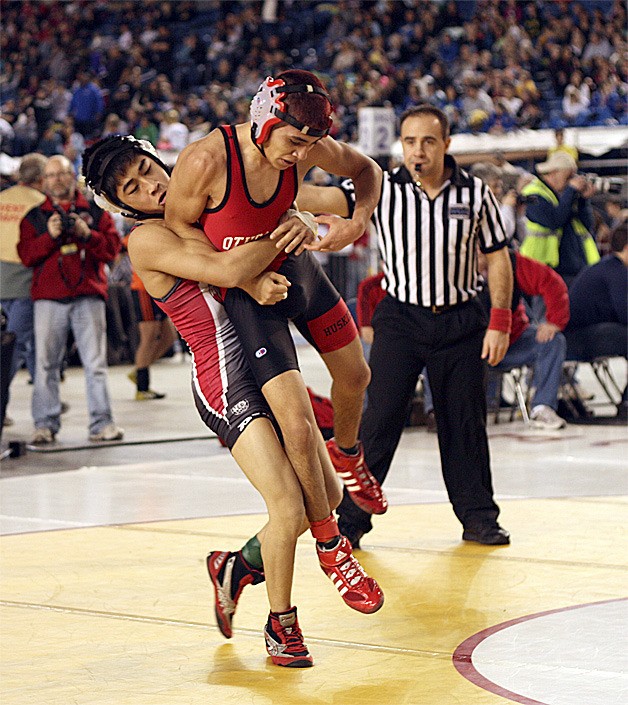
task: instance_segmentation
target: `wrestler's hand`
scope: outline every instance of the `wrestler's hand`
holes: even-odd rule
[[[285,276],[275,272],[264,272],[259,275],[240,287],[261,305],[271,305],[287,298],[288,294],[288,288],[291,284]]]
[[[304,250],[306,245],[315,241],[316,235],[314,231],[309,227],[298,217],[293,215],[289,215],[289,211],[283,215],[278,226],[270,235],[270,239],[276,242],[276,249],[283,250],[287,253],[294,252],[295,256],[301,254]]]
[[[330,215],[322,215],[316,217],[316,221],[319,225],[319,239],[311,245],[307,245],[305,249],[323,252],[338,252],[354,242],[362,235],[364,229],[360,227],[352,220]]]
[[[503,359],[508,349],[510,338],[509,334],[498,330],[488,329],[484,337],[481,357],[487,360],[489,365],[494,366],[500,363]]]

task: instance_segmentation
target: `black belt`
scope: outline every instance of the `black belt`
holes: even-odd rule
[[[469,303],[470,303],[471,299],[467,300],[468,301],[460,302],[455,304],[435,305],[425,307],[421,307],[427,310],[436,315],[459,308]]]

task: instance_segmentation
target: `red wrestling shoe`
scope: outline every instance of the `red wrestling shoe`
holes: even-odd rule
[[[341,451],[334,439],[330,439],[326,444],[333,466],[345,485],[353,502],[364,511],[370,514],[382,514],[387,511],[388,503],[379,483],[371,473],[365,463],[362,445],[359,442],[359,453],[354,456],[348,455]]]
[[[350,542],[346,537],[341,536],[338,545],[332,549],[326,551],[318,542],[316,545],[319,561],[322,569],[332,581],[348,606],[360,612],[367,614],[373,613],[380,609],[384,602],[384,595],[376,581],[367,575],[353,554]]]
[[[215,595],[215,613],[219,629],[226,638],[232,638],[232,621],[240,595],[246,585],[262,583],[265,577],[263,572],[250,567],[243,557],[241,551],[235,552],[223,552],[215,551],[208,554],[206,561],[210,579],[214,587]]]
[[[264,630],[267,651],[275,665],[296,668],[304,668],[313,666],[313,660],[303,640],[303,636],[298,624],[296,612],[296,606],[289,611],[280,613],[270,612],[268,620]]]

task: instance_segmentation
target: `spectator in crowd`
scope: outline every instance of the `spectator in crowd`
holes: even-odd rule
[[[105,137],[110,135],[125,134],[128,132],[129,127],[126,122],[121,119],[120,116],[115,113],[109,113],[106,118],[102,130],[101,137]]]
[[[158,147],[163,150],[173,150],[179,152],[188,144],[189,138],[189,130],[187,126],[181,122],[179,112],[173,108],[166,111],[163,121],[160,128]]]
[[[538,5],[512,3],[502,9],[495,1],[469,4],[461,35],[442,25],[438,3],[422,4],[419,23],[417,10],[399,10],[398,3],[378,3],[367,9],[343,10],[331,22],[321,21],[323,10],[321,5],[288,4],[282,16],[282,31],[270,36],[247,3],[194,4],[194,10],[177,4],[177,41],[168,28],[174,15],[172,2],[150,6],[108,6],[108,17],[94,39],[89,33],[94,24],[93,3],[82,4],[55,27],[53,45],[38,38],[27,13],[18,11],[19,3],[7,3],[3,18],[7,31],[4,43],[3,99],[20,102],[16,115],[38,102],[38,112],[44,115],[49,101],[55,120],[63,121],[63,97],[54,96],[53,80],[66,83],[77,65],[94,68],[108,93],[108,111],[124,116],[127,108],[140,103],[158,123],[164,110],[184,104],[187,91],[201,94],[207,86],[218,88],[229,112],[234,113],[246,80],[264,65],[269,73],[299,64],[327,73],[331,91],[339,87],[341,96],[337,136],[354,134],[358,109],[364,105],[377,105],[388,99],[400,114],[408,80],[432,75],[441,91],[451,82],[460,91],[466,75],[477,75],[490,98],[497,100],[508,91],[499,85],[509,81],[524,104],[516,117],[520,125],[534,129],[564,122],[552,101],[561,98],[572,74],[578,69],[589,86],[591,106],[583,116],[584,124],[608,124],[607,108],[620,124],[628,123],[626,73],[622,63],[625,52],[625,8],[609,7],[603,15],[575,3],[573,12],[555,18],[556,2]],[[447,64],[438,58],[439,48],[447,52],[458,46],[457,58]],[[452,36],[454,41],[439,45],[444,33]],[[374,67],[382,78],[377,84],[371,78]],[[166,79],[150,84],[159,71]],[[614,89],[607,86],[609,76],[617,83]],[[389,60],[398,68],[394,71],[388,67]],[[397,86],[399,73],[406,75]],[[342,56],[335,69],[333,61]]]
[[[601,57],[608,60],[612,54],[613,50],[609,39],[598,31],[592,31],[589,36],[589,40],[582,54],[581,59],[583,65],[585,66],[589,64],[594,57]]]
[[[533,428],[553,430],[564,428],[566,423],[556,412],[558,405],[558,397],[566,351],[566,342],[562,333],[569,319],[569,300],[567,288],[560,276],[547,266],[510,250],[514,276],[512,312],[512,328],[508,350],[502,361],[494,367],[497,372],[515,367],[526,366],[533,369],[532,386],[535,390],[531,401],[530,424]],[[536,324],[530,324],[522,296],[542,296],[546,307],[546,321]],[[485,256],[480,252],[478,258],[478,269],[484,277],[487,273]],[[486,308],[490,311],[490,294],[486,288],[480,293],[480,299]]]
[[[463,83],[464,89],[464,95],[461,101],[463,116],[471,128],[474,122],[479,122],[479,116],[483,114],[483,120],[487,120],[494,113],[494,104],[490,97],[481,86],[481,79],[476,75],[466,78]]]
[[[562,103],[563,117],[568,125],[581,126],[586,123],[589,113],[588,111],[590,100],[582,89],[572,85],[567,85]]]
[[[43,134],[37,144],[37,151],[49,157],[63,153],[64,145],[64,140],[60,130],[62,126],[57,123],[51,122],[46,128]]]
[[[99,128],[105,105],[101,90],[94,81],[91,73],[84,69],[79,71],[77,79],[78,84],[73,90],[68,113],[74,118],[76,129],[87,139],[93,137]]]
[[[14,142],[15,138],[15,133],[14,124],[16,120],[16,115],[6,106],[0,114],[0,144],[4,153],[11,155],[20,156],[15,148]]]
[[[609,194],[605,200],[605,209],[609,222],[609,228],[611,231],[623,225],[625,227],[628,220],[628,208],[624,200],[617,194]]]
[[[585,176],[576,174],[577,167],[574,159],[564,151],[557,151],[536,167],[537,176],[521,190],[526,200],[526,235],[521,247],[521,254],[549,265],[560,274],[568,286],[581,269],[600,260],[596,244],[590,233],[594,221],[590,200],[596,189]]]
[[[476,162],[470,169],[471,174],[481,179],[491,190],[500,206],[500,211],[502,218],[505,234],[510,241],[515,237],[517,228],[517,217],[516,213],[517,199],[517,194],[516,190],[511,188],[505,191],[504,186],[504,180],[502,176],[502,170],[496,165],[489,162]]]
[[[133,268],[130,287],[138,326],[139,342],[134,359],[134,369],[129,373],[128,377],[136,386],[135,400],[140,401],[163,399],[166,395],[150,388],[150,366],[161,358],[173,345],[177,337],[176,331],[170,319],[155,302],[148,293],[141,279]]]
[[[576,164],[578,163],[579,156],[577,148],[571,145],[565,143],[564,139],[565,137],[565,133],[564,128],[561,127],[554,130],[555,145],[549,148],[547,154],[548,160],[555,152],[564,152],[571,156]]]
[[[509,534],[496,522],[500,511],[493,498],[486,424],[485,360],[493,366],[500,362],[507,351],[511,322],[512,271],[506,247],[507,242],[495,197],[480,180],[465,173],[447,152],[450,142],[447,116],[434,106],[423,105],[408,110],[401,118],[400,132],[405,164],[386,175],[374,217],[382,259],[386,296],[377,307],[373,319],[374,339],[369,361],[372,375],[361,431],[366,461],[380,483],[385,480],[405,424],[406,413],[422,369],[427,365],[434,395],[442,469],[453,510],[463,526],[463,539],[489,545],[509,544]],[[340,528],[355,546],[372,527],[371,517],[345,498],[338,509]],[[492,306],[489,323],[477,298],[479,282],[473,258],[465,265],[478,244],[487,255]],[[337,195],[335,208],[328,198],[324,209],[344,216],[347,204],[343,190],[329,186]],[[317,208],[317,188],[312,186],[298,195],[300,207]],[[443,224],[441,206],[455,188],[458,202],[449,208],[449,218]],[[454,254],[449,244],[452,231],[463,239]],[[396,208],[396,203],[408,202],[408,208]],[[428,214],[417,222],[416,212]],[[432,267],[422,267],[421,262],[432,262]]]
[[[75,173],[79,173],[82,154],[85,148],[85,140],[82,134],[75,129],[74,120],[71,116],[67,116],[63,122],[63,126],[59,129],[63,140],[63,153],[70,161],[73,165]]]
[[[143,111],[139,117],[139,122],[133,134],[137,139],[149,141],[153,146],[157,146],[159,139],[159,129],[150,119],[147,113]]]
[[[590,360],[603,356],[616,356],[627,357],[628,334],[627,324],[628,306],[628,230],[624,222],[613,230],[610,237],[611,252],[595,264],[582,270],[572,283],[569,290],[571,317],[566,331],[568,360]],[[627,393],[625,387],[618,410],[618,415],[623,418],[627,418],[628,406]]]
[[[17,250],[20,234],[20,224],[24,216],[33,208],[44,202],[44,171],[47,160],[43,155],[32,153],[22,157],[17,175],[18,183],[0,193],[0,303],[7,317],[7,330],[14,333],[16,337],[12,360],[8,374],[8,385],[23,364],[33,380],[35,376],[35,357],[33,311],[33,304],[30,293],[32,270],[22,264]]]
[[[21,222],[18,252],[24,265],[34,269],[30,295],[34,301],[34,318],[36,362],[32,407],[35,432],[31,443],[38,445],[52,445],[60,428],[61,403],[59,396],[60,372],[65,353],[68,333],[72,330],[85,374],[87,403],[89,414],[89,441],[116,441],[123,437],[123,430],[114,424],[111,410],[107,377],[105,301],[107,297],[107,281],[105,265],[114,259],[120,248],[120,241],[110,215],[87,201],[77,188],[77,180],[69,160],[63,156],[54,156],[47,161],[44,174],[47,197],[43,203],[31,209]]]

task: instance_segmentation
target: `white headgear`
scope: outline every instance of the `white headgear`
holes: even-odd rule
[[[289,93],[311,93],[321,95],[331,102],[327,93],[319,87],[311,84],[287,84],[281,79],[273,79],[269,75],[260,86],[257,93],[252,100],[250,110],[251,128],[254,144],[261,145],[266,141],[273,126],[283,121],[297,128],[304,134],[317,137],[328,135],[332,122],[330,117],[328,127],[323,130],[313,128],[297,120],[287,113],[283,98]]]

